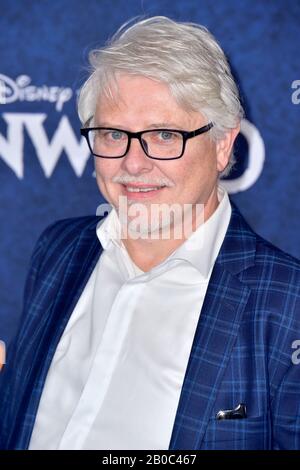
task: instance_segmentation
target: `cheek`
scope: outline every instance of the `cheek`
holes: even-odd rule
[[[114,184],[111,180],[117,173],[119,164],[113,161],[108,161],[104,159],[97,158],[95,161],[95,167],[97,184],[100,191],[105,198],[110,201],[113,193]]]
[[[215,147],[213,143],[209,141],[203,143],[203,145],[195,146],[191,155],[189,162],[189,169],[191,175],[201,175],[205,177],[209,178],[213,176],[217,173],[217,166]]]
[[[208,191],[213,183],[214,184],[217,175],[216,160],[213,150],[209,146],[205,146],[205,148],[196,148],[193,152],[189,152],[186,156],[187,158],[182,160],[176,169],[176,182],[182,192],[187,193],[191,196],[196,193],[205,191],[206,186]]]
[[[95,162],[95,168],[97,177],[97,181],[105,182],[105,184],[109,184],[110,183],[112,178],[119,173],[120,165],[120,163],[116,160],[112,160],[97,158]]]

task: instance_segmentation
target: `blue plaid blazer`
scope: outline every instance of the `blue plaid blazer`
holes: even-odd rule
[[[300,262],[276,248],[252,231],[233,204],[233,210],[229,227],[213,270],[194,338],[174,423],[169,448],[185,450],[208,449],[300,449],[300,366],[293,361],[293,342],[300,339]],[[73,310],[102,251],[95,230],[99,217],[89,216],[58,221],[46,229],[40,237],[34,250],[25,289],[24,308],[20,329],[4,370],[0,408],[0,449],[24,449],[28,448],[43,387],[56,348]],[[235,408],[240,403],[245,403],[248,415],[242,419],[216,420],[216,412]]]

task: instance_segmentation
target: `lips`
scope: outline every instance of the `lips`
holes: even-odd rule
[[[151,196],[156,195],[166,187],[165,185],[157,185],[141,184],[137,184],[129,183],[131,184],[123,185],[123,186],[125,194],[126,195],[131,198],[146,198]]]

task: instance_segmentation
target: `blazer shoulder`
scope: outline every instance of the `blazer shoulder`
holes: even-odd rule
[[[227,239],[232,243],[228,244],[231,257],[233,252],[235,252],[240,249],[242,256],[244,253],[248,256],[250,252],[255,255],[255,265],[277,264],[284,268],[291,269],[297,271],[300,269],[300,260],[284,251],[267,240],[257,233],[248,223],[240,212],[237,206],[230,200],[232,208],[232,216],[228,231]]]
[[[255,233],[255,248],[254,263],[247,270],[242,273],[243,280],[259,293],[269,292],[269,297],[273,297],[278,299],[279,296],[287,300],[290,295],[295,296],[297,300],[297,304],[299,309],[300,295],[300,261],[295,257],[287,253],[259,235]]]
[[[279,269],[285,270],[294,271],[296,275],[300,275],[300,260],[284,251],[259,235],[255,233],[256,237],[256,263],[261,264],[269,264],[278,266]]]
[[[33,266],[38,265],[40,267],[50,261],[55,259],[63,254],[68,252],[76,243],[80,237],[85,236],[87,241],[90,240],[91,242],[95,239],[96,233],[96,227],[98,223],[103,217],[99,216],[84,216],[80,217],[68,218],[58,220],[52,223],[45,228],[40,235],[34,247],[31,257],[30,265]]]
[[[60,219],[52,223],[45,228],[41,234],[39,238],[45,240],[62,236],[68,234],[72,234],[77,235],[83,231],[96,229],[97,224],[102,218],[98,216],[82,216],[80,217],[76,217],[70,218]]]

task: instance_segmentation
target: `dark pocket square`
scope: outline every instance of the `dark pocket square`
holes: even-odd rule
[[[225,410],[221,410],[216,414],[216,418],[217,420],[230,419],[242,419],[247,417],[246,410],[246,406],[244,403],[240,403],[236,408],[232,409]]]

